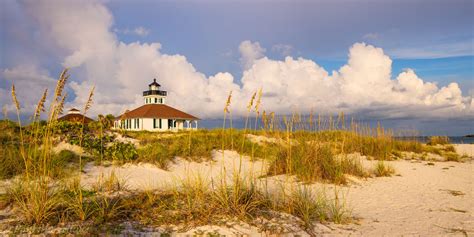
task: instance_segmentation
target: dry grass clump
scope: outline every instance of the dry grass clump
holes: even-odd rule
[[[128,189],[127,188],[126,180],[120,178],[116,175],[114,170],[107,176],[103,174],[102,174],[97,178],[96,182],[92,185],[92,189],[96,192],[115,192],[120,191]]]
[[[331,213],[328,212],[329,206],[330,206],[326,197],[324,193],[315,193],[311,191],[308,187],[303,186],[292,190],[289,194],[287,198],[283,202],[283,206],[286,206],[288,213],[300,218],[303,222],[306,229],[310,229],[312,226],[314,221],[326,221],[330,219]]]
[[[24,180],[20,180],[13,183],[7,190],[7,196],[10,202],[14,203],[18,213],[22,218],[23,222],[27,224],[40,224],[47,223],[52,221],[56,223],[59,221],[60,215],[58,215],[61,207],[64,203],[60,192],[51,186],[49,182],[43,179],[29,182]]]
[[[268,219],[277,218],[277,213],[287,213],[299,218],[301,222],[301,227],[309,231],[316,221],[334,221],[339,223],[350,218],[348,210],[338,195],[334,200],[328,199],[324,192],[316,193],[306,187],[300,187],[287,192],[268,193],[257,186],[254,180],[237,176],[226,185],[224,180],[214,186],[198,178],[184,180],[179,187],[170,191],[145,191],[128,197],[125,202],[134,211],[131,215],[132,220],[138,221],[144,225],[165,225],[172,224],[184,229],[189,227],[210,224],[223,224],[237,220],[249,223],[258,218]]]
[[[312,181],[328,181],[343,185],[346,181],[344,175],[349,174],[357,176],[366,176],[364,171],[359,162],[345,156],[337,157],[334,153],[329,145],[299,145],[292,148],[290,151],[286,150],[282,150],[278,157],[274,160],[269,169],[270,174],[275,175],[284,173],[297,175],[301,180],[309,182]]]
[[[428,138],[428,140],[427,144],[430,145],[445,145],[450,144],[449,142],[449,138],[446,136],[432,136]]]
[[[462,159],[462,157],[458,154],[454,152],[447,152],[442,156],[444,156],[446,161],[451,161],[460,162]]]
[[[373,172],[374,172],[375,176],[379,177],[388,176],[393,176],[391,175],[395,174],[395,169],[389,164],[383,161],[378,161],[375,165]]]

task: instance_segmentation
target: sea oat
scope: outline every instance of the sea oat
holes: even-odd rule
[[[11,89],[12,91],[11,92],[13,101],[15,105],[17,111],[21,110],[20,109],[20,105],[17,99],[15,88],[14,84],[12,84],[12,89]]]
[[[42,112],[45,112],[44,105],[46,100],[48,89],[45,89],[45,90],[40,100],[39,101],[35,110],[34,117],[35,119],[40,116],[41,111]]]
[[[257,92],[253,92],[255,93],[253,94],[251,100],[250,99],[249,103],[247,107],[247,111],[248,109],[249,113],[253,105]]]
[[[224,110],[224,113],[229,113],[230,111],[229,112],[229,108],[231,101],[232,96],[232,92],[231,90],[228,96]]]
[[[268,124],[268,120],[265,109],[262,114],[262,122],[264,125],[264,129],[266,129]]]
[[[68,70],[66,67],[61,73],[58,81],[56,87],[54,96],[55,100],[59,102],[60,99],[62,95],[62,90],[63,92],[66,83],[70,75],[68,74]]]
[[[93,101],[93,99],[92,99],[94,94],[95,86],[91,89],[91,90],[87,101],[84,108],[83,114],[85,115],[92,105]]]
[[[261,102],[262,92],[262,88],[260,88],[258,94],[257,100],[255,106],[255,110],[258,115],[259,113],[259,109]]]
[[[56,115],[60,115],[63,114],[63,110],[66,97],[67,97],[67,93],[65,93],[62,97],[57,107],[57,110]]]

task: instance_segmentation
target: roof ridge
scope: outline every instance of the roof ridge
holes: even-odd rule
[[[151,118],[165,118],[186,119],[190,119],[195,120],[200,119],[192,115],[175,108],[168,105],[162,104],[145,104],[135,109],[122,114],[122,115],[116,118],[120,119],[123,115],[126,118],[138,118],[142,117]]]

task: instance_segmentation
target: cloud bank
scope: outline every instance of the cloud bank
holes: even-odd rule
[[[152,79],[156,78],[168,93],[168,104],[203,118],[215,118],[222,117],[224,103],[231,90],[233,94],[231,110],[235,117],[245,114],[246,105],[252,94],[259,88],[263,88],[262,108],[268,111],[285,114],[295,111],[305,113],[312,111],[324,113],[333,113],[342,112],[380,118],[474,118],[474,103],[471,95],[463,96],[457,83],[452,83],[445,87],[439,87],[436,83],[426,82],[409,69],[397,75],[392,75],[392,61],[382,49],[363,43],[356,43],[349,49],[348,62],[337,71],[329,72],[310,59],[287,57],[283,60],[274,60],[265,56],[266,49],[258,42],[244,41],[239,45],[240,59],[244,70],[242,78],[238,81],[229,72],[221,72],[208,76],[200,72],[182,55],[172,55],[161,53],[161,43],[121,42],[113,29],[113,16],[106,6],[96,1],[79,2],[71,1],[29,1],[22,4],[29,17],[36,21],[42,34],[54,44],[62,58],[61,64],[72,69],[72,77],[67,89],[73,93],[67,107],[82,107],[92,86],[97,86],[91,114],[106,113],[118,114],[127,109],[131,109],[142,104],[141,93]],[[14,81],[18,91],[30,90],[30,94],[19,94],[25,111],[32,111],[44,88],[55,85],[50,72],[35,65],[19,65],[15,67],[3,69],[1,77],[6,79],[8,86]],[[0,90],[0,103],[10,105],[9,91],[6,87]],[[26,77],[29,83],[24,83]]]

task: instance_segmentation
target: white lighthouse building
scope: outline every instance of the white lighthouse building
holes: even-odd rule
[[[199,119],[196,117],[164,104],[166,103],[167,92],[160,89],[160,85],[155,80],[149,85],[149,89],[143,92],[144,105],[130,111],[127,111],[115,119],[113,129],[120,129],[132,131],[140,131],[144,130],[149,131],[174,131],[186,129],[197,129]]]

